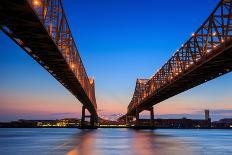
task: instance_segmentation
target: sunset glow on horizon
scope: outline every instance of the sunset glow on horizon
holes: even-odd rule
[[[180,0],[166,4],[166,2],[148,0],[142,4],[139,0],[134,1],[130,0],[114,0],[110,1],[104,0],[100,0],[97,2],[93,0],[64,0],[63,3],[65,12],[69,22],[71,30],[89,77],[94,77],[96,96],[99,116],[111,119],[117,118],[119,114],[126,113],[128,104],[131,100],[135,86],[136,78],[149,78],[167,61],[181,44],[186,41],[210,13],[216,4],[209,0],[203,2],[199,0],[190,0],[186,2]],[[80,118],[81,114],[81,103],[66,89],[10,39],[0,30],[0,63],[1,67],[0,88],[0,121],[8,121],[20,119],[41,119]],[[154,106],[155,118],[180,118],[184,117],[203,118],[204,113],[204,109],[209,109],[211,113],[212,119],[216,120],[228,117],[232,117],[232,99],[231,95],[232,89],[232,72],[168,99]],[[161,6],[166,6],[167,8],[163,10]],[[146,111],[141,114],[146,116]],[[70,67],[75,68],[75,64]],[[197,6],[200,2],[201,7]],[[195,10],[198,7],[197,13]]]

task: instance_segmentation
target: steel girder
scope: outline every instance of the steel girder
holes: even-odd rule
[[[134,94],[130,103],[127,110],[127,114],[134,114],[136,108],[145,108],[150,107],[168,98],[184,91],[212,79],[222,75],[230,71],[232,66],[231,48],[232,42],[232,0],[221,0],[211,14],[201,26],[191,36],[174,54],[158,71],[147,82],[143,83],[143,87],[141,87],[137,80],[135,89]]]
[[[1,5],[0,8],[0,28],[5,33],[16,43],[21,47],[34,59],[42,66],[63,85],[83,103],[87,106],[88,110],[95,115],[97,115],[97,106],[95,96],[94,79],[89,79],[80,56],[65,15],[61,0],[14,0],[8,1],[4,0],[0,0]]]

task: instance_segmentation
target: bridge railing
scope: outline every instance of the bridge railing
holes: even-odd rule
[[[181,46],[174,54],[154,76],[146,83],[146,90],[145,88],[143,94],[147,94],[139,99],[135,91],[131,102],[128,107],[128,111],[139,104],[146,98],[150,95],[158,91],[165,86],[171,83],[175,80],[183,75],[193,67],[198,65],[205,61],[208,58],[216,54],[217,49],[224,44],[232,39],[232,0],[221,0],[215,9],[203,24],[198,28],[196,32],[191,35],[190,39]]]
[[[81,84],[85,92],[91,101],[95,108],[97,108],[96,101],[95,97],[94,92],[91,88],[91,87],[95,88],[89,83],[92,81],[90,81],[86,72],[80,56],[69,26],[63,9],[61,0],[27,0],[31,5],[32,9],[33,8],[39,19],[46,29],[48,33],[55,43],[72,71],[75,75]]]

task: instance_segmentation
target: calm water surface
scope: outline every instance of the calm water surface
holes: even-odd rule
[[[90,130],[68,129],[0,129],[0,155],[15,155],[20,154],[24,155],[31,154],[37,155],[35,154],[74,155],[187,155],[219,155],[223,154],[232,155],[232,130],[186,130],[178,129],[180,130],[168,129],[146,130],[118,129],[104,129]]]

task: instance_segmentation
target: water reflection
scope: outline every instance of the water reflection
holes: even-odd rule
[[[94,131],[95,130],[80,130],[82,131],[73,136],[72,142],[74,146],[67,154],[68,155],[90,155],[95,154],[94,151],[94,145],[95,141],[94,143],[95,135],[96,135]]]
[[[158,130],[143,130],[121,129],[105,129],[89,130],[67,129],[0,129],[0,155],[7,155],[11,154],[15,155],[19,154],[20,155],[42,154],[67,155],[183,155],[190,154],[199,155],[210,154],[219,155],[223,154],[228,155],[232,155],[232,149],[231,145],[232,139],[232,130],[173,130],[162,129]]]
[[[143,130],[117,129],[101,129],[97,130],[83,130],[72,137],[71,143],[73,144],[73,148],[69,151],[68,151],[67,155],[115,155],[119,154],[132,155],[161,155],[170,154],[175,155],[186,154],[186,152],[191,155],[191,150],[183,143],[179,143],[167,135],[161,135],[152,130]]]
[[[188,153],[188,155],[190,155],[192,154],[192,150],[188,146],[183,143],[179,143],[178,140],[173,137],[171,136],[173,135],[165,135],[159,134],[154,131],[150,130],[142,131],[144,130],[137,130],[139,131],[135,131],[133,142],[132,144],[133,150],[135,150],[134,154],[151,155],[171,155],[179,155],[186,154],[187,151]]]

